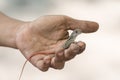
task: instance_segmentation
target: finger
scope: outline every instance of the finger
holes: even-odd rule
[[[36,67],[42,71],[47,71],[50,66],[48,62],[48,60],[47,62],[45,57],[47,56],[42,54],[37,54],[39,55],[32,56],[30,60],[31,63]],[[44,59],[45,59],[45,60],[44,61]]]
[[[49,66],[45,64],[44,60],[39,60],[38,62],[37,60],[36,66],[38,69],[44,72],[48,70]]]
[[[76,43],[72,43],[68,49],[66,49],[64,54],[65,56],[65,60],[69,60],[73,58],[78,54],[79,54],[85,50],[85,43],[83,42],[80,42]]]
[[[53,57],[51,61],[51,67],[55,69],[62,69],[64,66],[65,62],[64,61],[60,62],[56,62],[55,57]]]
[[[44,61],[46,66],[50,67],[52,56],[50,56],[51,54],[48,55],[48,56],[44,57]]]
[[[71,18],[66,16],[66,18],[67,22],[66,20],[67,24],[66,22],[68,29],[72,30],[76,29],[80,29],[83,33],[89,33],[97,31],[99,27],[98,23],[90,21],[79,20]]]
[[[64,57],[65,55],[65,60],[69,60],[75,57],[76,55],[79,51],[79,46],[78,46],[74,43],[72,43],[69,48],[65,50]]]
[[[30,58],[30,62],[35,66],[36,66],[37,61],[42,60],[44,59],[45,55],[41,54],[37,54],[39,55],[35,55]]]
[[[55,62],[60,62],[64,61],[64,50],[65,50],[62,46],[62,45],[59,46],[61,47],[58,47],[55,51]],[[61,43],[61,44],[65,44],[64,43],[66,40],[62,42]]]
[[[55,54],[55,62],[60,62],[64,61],[64,57],[65,59],[64,55],[64,51],[62,51]]]

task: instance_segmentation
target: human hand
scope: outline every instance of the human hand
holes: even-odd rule
[[[34,66],[43,71],[47,71],[50,67],[57,69],[62,69],[64,66],[65,62],[73,58],[78,54],[84,51],[85,47],[85,43],[83,42],[78,42],[72,43],[68,49],[62,49],[62,46],[68,38],[69,36],[68,30],[80,29],[83,33],[89,33],[97,31],[98,27],[98,24],[94,22],[78,20],[71,18],[67,16],[60,15],[56,16],[58,15],[54,16],[44,16],[37,19],[31,22],[28,22],[22,25],[17,34],[16,39],[16,43],[17,47],[22,53]]]

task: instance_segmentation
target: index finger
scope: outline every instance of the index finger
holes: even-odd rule
[[[70,17],[66,16],[66,22],[68,29],[68,30],[72,30],[79,29],[84,33],[88,33],[95,32],[98,30],[99,26],[100,25],[96,22],[90,21],[80,20],[74,19]]]

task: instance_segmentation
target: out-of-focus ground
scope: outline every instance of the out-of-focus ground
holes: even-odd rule
[[[22,20],[27,21],[33,20],[39,17],[39,16],[61,14],[70,16],[77,19],[87,20],[94,21],[98,22],[100,26],[99,30],[95,33],[89,34],[84,34],[80,35],[77,39],[77,41],[80,40],[85,41],[87,45],[86,49],[83,53],[72,60],[66,63],[65,68],[62,70],[57,70],[51,69],[47,72],[42,72],[37,69],[34,67],[29,63],[26,65],[25,70],[23,74],[23,76],[21,80],[120,80],[120,0],[0,0],[0,10],[9,16]],[[9,48],[0,47],[0,80],[18,80],[18,77],[25,59],[21,53],[17,50]]]

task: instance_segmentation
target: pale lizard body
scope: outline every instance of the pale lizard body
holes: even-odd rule
[[[71,43],[73,43],[77,36],[83,32],[79,29],[75,29],[71,34],[70,36],[65,43],[64,42],[63,48],[66,49],[70,46]]]

